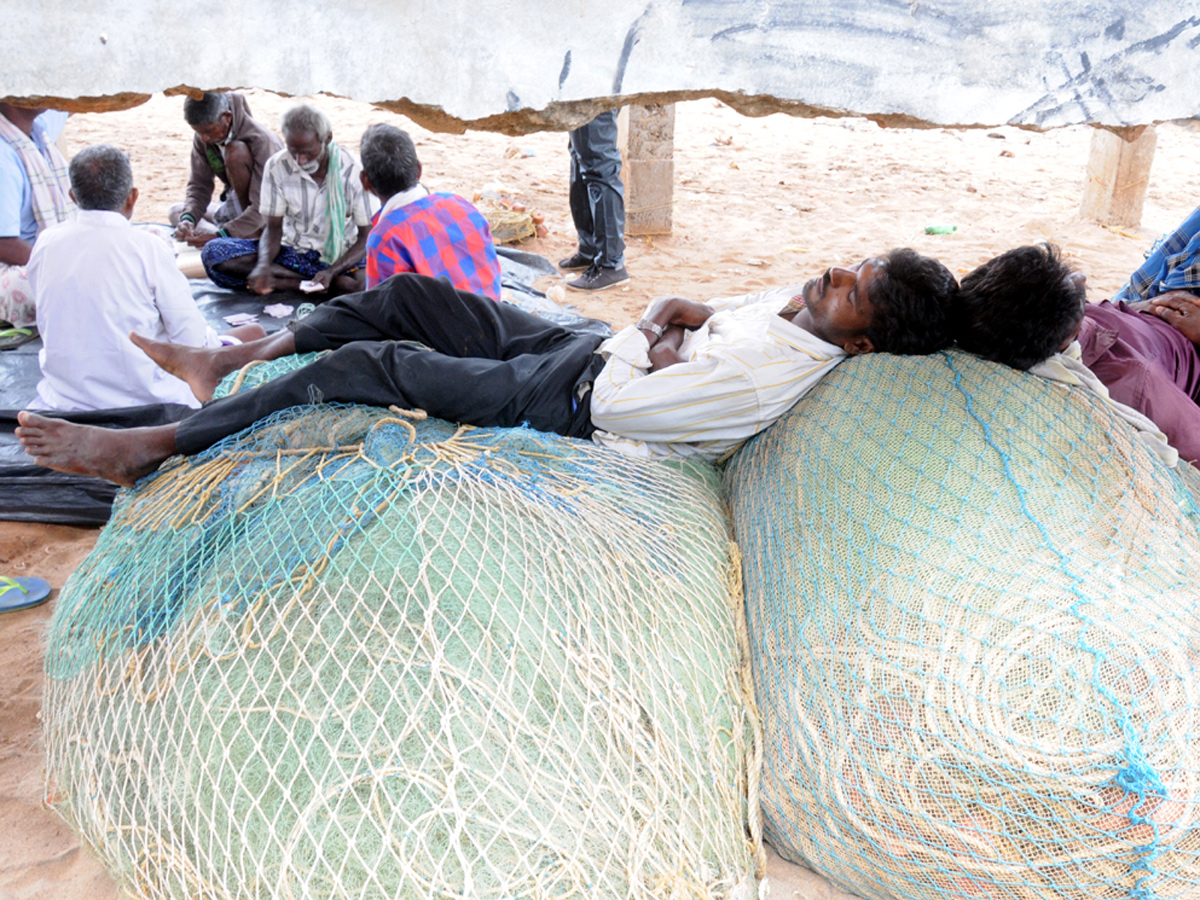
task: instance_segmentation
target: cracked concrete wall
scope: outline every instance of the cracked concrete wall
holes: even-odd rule
[[[125,107],[161,90],[258,87],[296,96],[324,92],[388,106],[444,131],[475,127],[516,132],[574,126],[607,106],[715,95],[751,115],[782,109],[798,114],[865,114],[893,124],[1053,126],[1086,122],[1122,127],[1200,114],[1200,10],[1192,0],[620,0],[348,0],[207,0],[203,3],[171,4],[155,0],[8,0],[0,43],[0,97],[59,99],[52,105],[79,110]]]

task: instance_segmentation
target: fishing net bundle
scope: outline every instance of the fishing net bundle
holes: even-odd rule
[[[1195,472],[1185,464],[1169,470],[1099,398],[955,352],[922,359],[874,355],[840,365],[785,419],[745,447],[729,466],[726,486],[742,553],[752,662],[764,732],[763,811],[765,837],[783,851],[866,898],[1070,898],[1194,898],[1200,895],[1200,625],[1197,611],[1200,546]]]
[[[713,469],[638,463],[589,445],[523,430],[464,429],[381,410],[330,406],[287,412],[190,459],[178,458],[118,500],[111,522],[65,589],[48,632],[44,721],[48,797],[127,890],[144,898],[613,898],[751,897],[759,845],[745,831],[753,743],[744,626],[740,648],[738,565]]]

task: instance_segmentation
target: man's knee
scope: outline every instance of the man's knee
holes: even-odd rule
[[[224,161],[227,175],[235,189],[244,192],[248,190],[253,168],[253,158],[249,147],[244,141],[230,141],[225,148]]]

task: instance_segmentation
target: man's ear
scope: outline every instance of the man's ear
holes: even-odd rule
[[[421,179],[423,171],[423,166],[418,160],[417,167],[417,176],[416,181],[419,183]]]
[[[864,354],[874,352],[875,348],[872,341],[864,335],[860,335],[856,337],[847,339],[843,344],[843,348],[847,354],[851,356]]]
[[[68,192],[69,196],[73,203],[74,203],[78,206],[78,202],[74,192],[73,188],[70,188]]]
[[[361,171],[360,174],[360,181],[362,186],[365,191],[377,197],[379,196],[375,189],[373,187],[365,171]]]
[[[124,205],[121,211],[127,218],[131,218],[135,206],[139,196],[139,192],[136,187],[132,187],[126,198]]]

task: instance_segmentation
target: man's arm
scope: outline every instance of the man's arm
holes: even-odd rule
[[[184,205],[175,235],[177,240],[187,240],[193,230],[191,226],[201,221],[211,200],[214,190],[214,176],[203,149],[203,144],[198,138],[194,138],[190,158],[190,173],[186,188]],[[186,221],[190,216],[191,224]]]
[[[317,273],[312,280],[323,285],[327,290],[334,280],[348,269],[352,268],[363,259],[369,234],[369,230],[360,227],[355,243],[349,247],[343,255],[331,265]]]
[[[27,266],[33,245],[21,238],[21,209],[25,184],[20,172],[16,167],[21,165],[15,158],[15,151],[9,151],[10,158],[4,158],[5,165],[0,166],[0,236],[0,264]],[[4,144],[4,149],[8,152],[8,147]]]
[[[0,264],[22,266],[27,265],[32,251],[32,245],[19,237],[13,236],[0,238]]]
[[[258,246],[258,261],[248,277],[248,287],[253,293],[268,294],[274,290],[275,284],[271,269],[274,260],[281,250],[283,216],[272,216],[267,219],[267,224]]]
[[[670,325],[664,331],[663,335],[651,344],[648,354],[650,362],[649,372],[653,372],[661,370],[684,360],[679,351],[687,330],[677,325]]]

